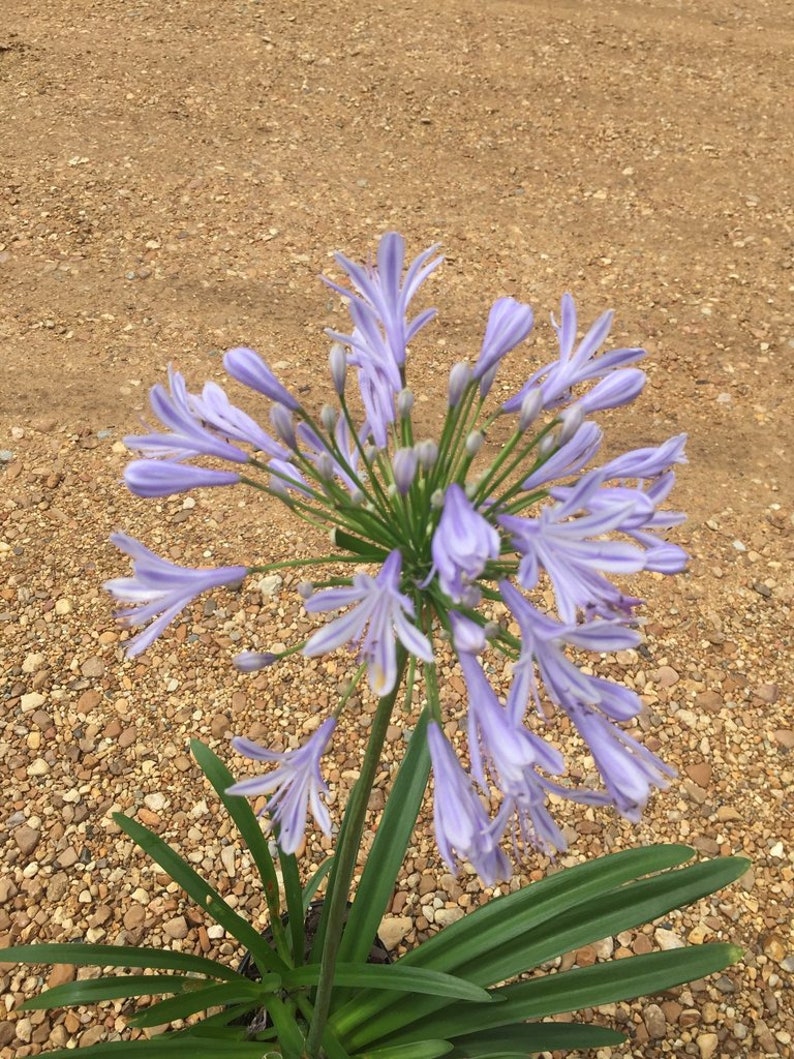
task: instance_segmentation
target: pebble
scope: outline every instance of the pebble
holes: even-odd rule
[[[648,1032],[648,1036],[652,1039],[660,1039],[666,1036],[667,1030],[667,1021],[661,1008],[656,1004],[653,1003],[644,1008],[643,1015],[643,1021]]]
[[[45,696],[37,692],[30,692],[20,696],[20,705],[23,713],[31,712],[37,709],[45,703]]]
[[[386,916],[382,920],[378,929],[378,934],[386,947],[390,951],[394,950],[405,937],[413,927],[413,919],[407,916]]]
[[[700,1059],[712,1059],[716,1052],[719,1045],[719,1039],[716,1033],[710,1032],[699,1035],[696,1042],[699,1050]]]
[[[22,854],[27,856],[31,854],[38,844],[41,837],[41,832],[27,825],[22,825],[13,832],[14,839],[18,847]]]
[[[189,927],[185,916],[179,916],[164,922],[163,929],[168,936],[175,940],[181,940],[187,937],[189,931]]]

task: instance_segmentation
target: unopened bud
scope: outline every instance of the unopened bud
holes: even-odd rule
[[[329,433],[333,431],[337,421],[338,415],[337,411],[331,404],[324,404],[321,410],[320,417],[321,422],[324,427]]]
[[[333,459],[329,453],[323,451],[317,459],[316,467],[319,475],[323,480],[328,481],[333,477],[335,468]]]
[[[584,411],[580,405],[577,403],[567,407],[559,416],[561,427],[557,441],[557,445],[562,446],[572,438],[579,429],[584,419]]]
[[[341,396],[344,392],[347,367],[347,356],[343,345],[339,342],[334,342],[331,347],[329,358],[329,365],[333,383],[337,393]]]
[[[448,387],[448,403],[451,408],[457,407],[466,389],[472,381],[472,370],[467,362],[463,361],[455,364],[450,372]]]
[[[541,387],[534,387],[524,398],[521,405],[518,426],[518,430],[523,433],[534,421],[542,408],[543,402],[543,397]]]
[[[442,489],[437,489],[432,494],[430,498],[430,503],[433,508],[438,510],[442,509],[444,505],[445,491]]]
[[[297,446],[295,433],[291,415],[285,406],[276,402],[272,407],[270,413],[271,422],[276,432],[283,442],[289,447],[295,450]]]
[[[467,437],[465,445],[468,455],[472,457],[477,455],[484,443],[485,439],[484,435],[479,431],[472,431]]]
[[[413,447],[405,447],[397,450],[392,459],[392,467],[394,482],[399,493],[404,496],[408,493],[415,476],[417,468],[417,453]]]
[[[410,417],[414,404],[414,394],[410,389],[404,388],[397,397],[397,411],[400,418],[405,419]]]
[[[425,471],[430,470],[435,463],[438,456],[438,447],[435,441],[431,439],[426,439],[416,445],[415,448],[419,464]]]

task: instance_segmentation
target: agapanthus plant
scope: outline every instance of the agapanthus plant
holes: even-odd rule
[[[344,732],[354,690],[365,685],[379,700],[357,784],[345,809],[314,952],[315,975],[289,979],[289,960],[300,963],[298,935],[280,945],[270,868],[258,861],[276,931],[273,957],[255,945],[260,970],[276,974],[299,1029],[293,1032],[272,987],[260,1002],[271,1013],[282,1054],[311,1057],[529,1054],[508,1049],[507,1029],[540,1009],[504,1006],[504,1017],[458,1029],[449,998],[482,1001],[459,981],[491,986],[530,966],[524,954],[500,957],[504,925],[426,957],[405,956],[414,985],[401,984],[400,960],[386,989],[421,992],[422,974],[441,974],[421,1003],[371,1001],[372,988],[351,996],[350,966],[365,957],[387,903],[432,769],[434,822],[439,853],[453,873],[468,861],[488,886],[508,877],[517,858],[566,846],[549,798],[610,807],[636,822],[653,789],[666,786],[674,771],[626,730],[642,707],[635,692],[596,673],[600,655],[637,647],[640,600],[611,579],[647,571],[673,575],[684,568],[687,555],[664,535],[684,517],[663,508],[684,453],[683,435],[597,463],[603,434],[592,416],[634,401],[644,386],[640,348],[606,348],[612,312],[602,314],[579,341],[575,301],[565,293],[555,328],[559,349],[506,399],[493,398],[493,385],[506,357],[529,337],[535,319],[529,306],[509,296],[496,299],[472,357],[451,366],[443,411],[432,437],[416,432],[408,347],[435,316],[434,309],[412,314],[411,301],[442,260],[431,246],[405,268],[403,238],[388,232],[368,266],[336,255],[349,284],[325,281],[347,302],[350,330],[329,332],[330,401],[308,408],[252,349],[234,348],[223,357],[228,375],[268,401],[268,427],[244,413],[215,382],[193,394],[179,371],[151,390],[151,408],[161,427],[126,440],[141,456],[126,468],[125,482],[140,497],[160,497],[207,485],[254,489],[310,524],[331,530],[332,547],[322,556],[208,570],[180,568],[119,533],[114,540],[133,560],[133,575],[106,582],[124,624],[141,630],[126,644],[130,656],[144,650],[198,594],[301,564],[312,576],[299,587],[307,613],[325,617],[306,640],[279,651],[245,650],[234,661],[243,673],[277,667],[284,655],[348,652],[350,670],[345,692],[302,747],[278,753],[238,735],[232,747],[264,768],[222,790],[229,806],[243,797],[266,796],[264,813],[280,850],[292,933],[300,900],[289,899],[308,816],[328,835],[335,827],[324,796],[323,756]],[[422,680],[424,704],[381,824],[352,908],[348,907],[370,791],[398,698]],[[548,717],[556,710],[589,751],[602,783],[587,788],[567,778],[566,747],[550,739]],[[440,690],[435,668],[439,659],[458,664],[467,690],[463,743],[452,744],[447,723],[461,712]],[[679,862],[679,853],[649,859],[645,872]],[[289,991],[289,981],[311,987],[308,1000]],[[494,686],[489,674],[507,671],[510,679]],[[613,900],[625,913],[628,889]]]

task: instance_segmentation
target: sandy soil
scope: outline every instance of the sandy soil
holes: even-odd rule
[[[307,553],[313,540],[283,515],[211,496],[146,504],[122,490],[123,437],[145,411],[147,389],[172,361],[195,384],[222,376],[219,352],[242,341],[261,350],[311,405],[325,399],[326,327],[339,323],[339,305],[318,280],[336,249],[364,258],[387,228],[400,229],[413,252],[440,240],[447,262],[428,287],[442,320],[414,353],[431,423],[452,360],[474,352],[492,299],[506,293],[532,302],[539,321],[535,340],[505,373],[505,386],[524,380],[529,359],[550,346],[548,315],[570,289],[588,322],[607,306],[617,310],[614,340],[648,347],[650,383],[638,404],[607,419],[613,448],[655,443],[684,429],[692,435],[675,502],[691,515],[679,538],[694,559],[677,584],[643,583],[649,617],[647,655],[606,661],[646,697],[648,736],[682,776],[635,830],[605,816],[570,816],[571,857],[653,840],[690,841],[701,853],[746,852],[755,867],[732,891],[666,926],[684,937],[738,940],[747,958],[718,981],[586,1015],[628,1031],[631,1042],[600,1057],[790,1055],[793,871],[791,804],[794,707],[791,682],[793,377],[791,160],[794,5],[788,0],[580,0],[364,0],[92,1],[4,2],[0,30],[0,667],[5,708],[0,733],[6,802],[0,816],[0,940],[92,936],[111,941],[160,936],[191,951],[225,951],[175,893],[168,895],[108,819],[111,808],[137,811],[167,836],[183,833],[211,870],[217,830],[184,747],[195,734],[222,748],[230,730],[289,737],[322,702],[322,670],[286,670],[282,685],[233,676],[227,662],[235,642],[287,637],[305,621],[289,578],[275,591],[203,603],[141,661],[124,662],[101,582],[124,568],[106,536],[121,527],[172,557],[211,563]],[[0,1027],[0,1057],[25,1056],[124,1027],[118,1004],[98,1028],[93,1013],[10,1016]],[[442,873],[430,836],[419,837],[393,908],[407,945],[432,928],[432,903],[418,897],[417,877]],[[5,1008],[37,990],[41,976],[0,968]],[[243,864],[227,857],[225,887],[255,912]],[[443,905],[467,903],[444,881],[423,887]],[[650,931],[613,943],[639,952],[661,940]],[[339,791],[356,754],[338,761]]]

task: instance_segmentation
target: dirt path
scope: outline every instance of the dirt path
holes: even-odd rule
[[[753,878],[671,926],[683,936],[735,939],[747,948],[746,964],[699,988],[595,1015],[630,1032],[633,1041],[611,1057],[789,1055],[794,881],[791,806],[794,705],[790,672],[794,506],[794,365],[792,200],[794,5],[788,0],[625,0],[403,0],[296,0],[95,0],[3,1],[0,34],[0,685],[6,702],[0,744],[7,797],[0,819],[0,938],[154,936],[185,913],[191,933],[176,944],[214,950],[216,943],[173,895],[160,899],[155,881],[107,821],[111,807],[146,811],[202,849],[215,818],[188,811],[203,796],[184,745],[196,733],[223,747],[227,731],[292,731],[322,675],[288,671],[281,690],[229,673],[229,650],[252,621],[264,641],[304,621],[288,579],[273,598],[255,594],[205,605],[138,664],[123,663],[101,582],[122,568],[106,536],[120,526],[175,557],[213,563],[309,549],[312,541],[285,518],[201,496],[195,506],[136,502],[119,487],[124,434],[145,410],[147,389],[173,361],[195,385],[221,375],[219,352],[242,341],[263,351],[310,403],[324,400],[325,327],[338,322],[338,306],[318,280],[336,249],[363,258],[387,228],[400,229],[413,252],[440,240],[448,261],[429,287],[441,321],[414,356],[432,411],[452,359],[474,351],[491,300],[508,293],[533,303],[539,323],[528,357],[549,346],[548,315],[570,289],[586,322],[611,305],[619,343],[648,346],[650,383],[637,408],[611,417],[613,446],[651,444],[683,429],[692,435],[675,502],[692,516],[679,538],[693,555],[692,571],[675,584],[646,584],[649,658],[610,662],[647,697],[651,736],[682,776],[638,830],[571,814],[572,856],[652,839],[689,841],[705,854],[745,850],[754,860]],[[0,1057],[24,1056],[96,1033],[92,1020],[58,1012],[0,1024]],[[394,912],[412,919],[406,942],[432,927],[408,886]],[[36,985],[16,970],[0,971],[0,987],[12,1003]],[[406,871],[434,874],[438,859],[428,837]],[[229,884],[251,907],[242,867]],[[527,364],[517,357],[504,383],[523,381]],[[116,1009],[102,1030],[125,1025]]]

